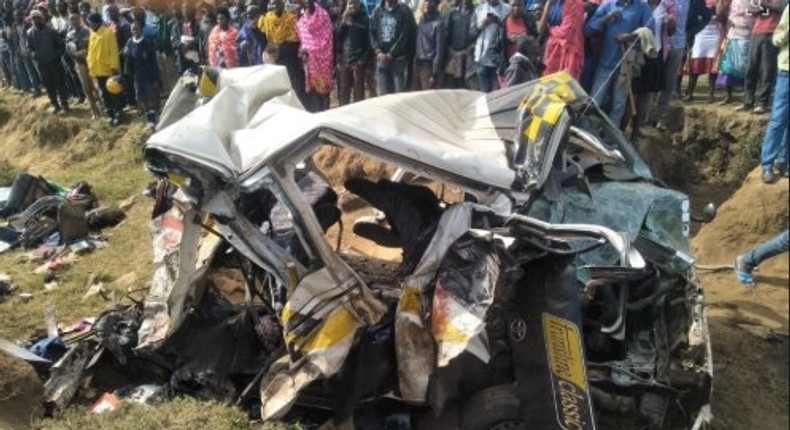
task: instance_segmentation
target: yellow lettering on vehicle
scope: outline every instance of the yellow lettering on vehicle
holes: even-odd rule
[[[587,388],[579,333],[578,328],[571,322],[543,312],[542,318],[545,339],[551,371],[559,378],[576,386],[579,390],[586,391]]]

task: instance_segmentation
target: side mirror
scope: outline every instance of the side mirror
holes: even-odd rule
[[[692,221],[700,223],[709,223],[714,220],[717,214],[717,210],[718,210],[717,206],[713,203],[709,202],[703,209],[701,216],[696,216],[692,215],[691,218]]]

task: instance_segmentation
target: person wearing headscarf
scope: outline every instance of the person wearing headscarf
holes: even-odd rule
[[[584,50],[585,46],[584,30],[585,20],[585,13],[581,0],[548,0],[545,4],[538,27],[540,35],[548,33],[543,60],[545,68],[543,72],[545,76],[565,69],[575,80],[580,80],[584,66],[585,58]]]
[[[300,54],[305,70],[305,91],[308,102],[307,110],[315,112],[329,109],[329,95],[334,86],[333,35],[333,26],[328,12],[313,0],[308,0],[302,9],[296,25],[297,33],[301,43]]]
[[[238,66],[238,56],[236,42],[238,35],[238,30],[234,27],[230,25],[230,14],[227,8],[219,8],[216,13],[217,19],[217,24],[212,30],[208,39],[208,62],[209,66],[223,68],[234,68]]]

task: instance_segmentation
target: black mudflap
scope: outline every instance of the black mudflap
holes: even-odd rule
[[[515,301],[522,319],[513,320],[510,324],[510,340],[512,344],[517,390],[522,406],[527,428],[546,430],[595,430],[596,426],[588,386],[581,328],[581,313],[582,287],[576,278],[576,270],[572,257],[551,256],[531,263],[525,269],[526,275],[519,283]]]

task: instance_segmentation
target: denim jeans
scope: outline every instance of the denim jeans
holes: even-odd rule
[[[765,242],[759,244],[752,249],[743,254],[743,260],[749,272],[755,269],[759,264],[768,259],[775,256],[788,251],[789,233],[787,229],[785,231]]]
[[[788,107],[790,95],[788,91],[788,82],[790,75],[787,70],[780,70],[777,75],[770,121],[769,121],[762,146],[761,159],[762,168],[765,170],[772,168],[775,161],[782,163],[784,168],[788,168],[788,117],[790,110]]]
[[[664,90],[661,91],[658,99],[656,112],[658,113],[657,121],[665,122],[671,96],[671,95],[675,88],[678,76],[678,73],[682,64],[684,49],[669,49],[665,63],[665,75]]]
[[[38,89],[41,84],[38,72],[33,60],[30,56],[26,56],[18,55],[16,63],[17,74],[17,78],[21,89],[25,90]]]
[[[498,89],[497,72],[497,68],[483,65],[478,65],[477,72],[478,70],[478,81],[479,85],[478,87],[479,91],[484,92],[490,92]]]
[[[610,107],[606,112],[615,126],[619,128],[623,118],[628,98],[628,92],[626,88],[616,84],[619,77],[619,68],[611,69],[604,67],[599,67],[596,71],[592,89],[593,100],[603,109],[605,101],[610,100]]]
[[[392,60],[389,65],[385,66],[377,61],[377,67],[378,95],[384,95],[406,91],[406,61],[405,57],[400,57]]]

